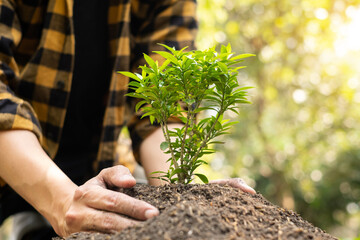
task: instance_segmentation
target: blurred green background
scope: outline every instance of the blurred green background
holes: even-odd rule
[[[197,43],[199,49],[205,49],[214,45],[231,43],[234,53],[252,53],[258,55],[245,61],[246,69],[242,70],[239,79],[242,85],[256,87],[249,92],[252,105],[241,106],[241,117],[228,115],[241,121],[235,126],[231,134],[226,136],[226,144],[217,147],[219,150],[204,171],[211,172],[209,178],[230,177],[241,177],[272,202],[289,209],[293,209],[310,222],[334,235],[345,239],[354,238],[360,234],[360,46],[360,0],[354,0],[266,0],[262,1],[248,0],[198,0],[200,28]]]

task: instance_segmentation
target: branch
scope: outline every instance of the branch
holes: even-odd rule
[[[225,95],[225,93],[223,92],[221,104],[220,110],[217,113],[216,119],[208,132],[205,137],[203,141],[202,141],[200,146],[198,150],[194,156],[191,161],[194,162],[197,158],[201,152],[203,148],[207,145],[207,142],[209,138],[211,133],[215,127],[215,126],[218,121],[220,117],[223,113],[224,111],[223,107]]]

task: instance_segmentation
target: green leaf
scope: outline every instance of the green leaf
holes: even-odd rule
[[[231,45],[229,42],[226,48],[227,52],[230,53],[231,53],[232,50]]]
[[[178,181],[178,178],[171,178],[170,181],[170,183],[174,183]]]
[[[170,53],[165,51],[154,51],[154,53],[156,53],[160,55],[171,62],[175,63],[177,66],[179,63],[176,57]]]
[[[237,109],[233,108],[230,108],[228,109],[238,115],[240,114]]]
[[[148,74],[153,74],[154,72],[154,70],[153,69],[146,66],[142,66],[139,68],[141,68],[143,72],[142,71],[142,76],[145,77],[147,73]]]
[[[195,175],[200,178],[201,181],[206,184],[210,181],[208,179],[205,175],[197,173],[196,173],[193,175]]]
[[[242,54],[237,56],[236,56],[230,59],[230,61],[233,61],[241,59],[250,57],[255,56],[257,55],[251,54]]]
[[[157,71],[157,65],[153,59],[151,57],[144,53],[144,57],[149,66],[154,70]]]
[[[241,67],[237,67],[232,70],[232,71],[236,71],[237,73],[238,70],[246,68],[246,66],[239,66]]]
[[[228,67],[226,66],[227,65],[221,62],[218,62],[218,65],[222,71],[222,72],[227,73],[228,71]]]
[[[185,124],[186,124],[187,120],[187,118],[182,116],[177,117]]]
[[[199,159],[194,162],[199,164],[197,165],[199,165],[203,164],[208,165],[208,162],[207,162],[203,160]]]
[[[143,100],[137,103],[135,108],[135,112],[138,112],[139,108],[140,108],[145,104],[148,102],[145,100]]]
[[[125,71],[119,71],[116,73],[119,73],[123,75],[136,80],[139,81],[141,80],[138,76],[133,73]]]
[[[190,77],[193,72],[193,70],[189,70],[185,72],[184,75],[184,79],[188,79],[189,77],[189,75]]]
[[[155,172],[151,172],[151,174],[161,173],[162,174],[166,174],[166,172],[162,171],[153,171]]]
[[[176,52],[175,48],[170,47],[164,44],[158,43],[158,45],[162,46],[167,49],[174,54]]]
[[[221,130],[222,128],[222,126],[220,122],[218,120],[215,125],[215,130]]]
[[[128,84],[129,87],[133,87],[133,89],[136,89],[142,86],[141,85],[138,81],[130,81]]]
[[[164,151],[169,148],[169,143],[165,141],[160,144],[160,148],[163,152]]]
[[[185,102],[189,105],[193,105],[191,104],[195,103],[195,99],[186,99]]]
[[[162,64],[162,66],[158,69],[161,71],[163,71],[167,66],[168,68],[168,64],[169,65],[171,61],[168,59]]]
[[[212,154],[216,152],[216,150],[212,149],[205,149],[207,150],[204,149],[202,153],[205,155]]]
[[[227,49],[226,46],[222,45],[221,46],[221,53],[227,53]]]
[[[177,168],[179,169],[174,169],[176,170],[172,171],[170,177],[174,176],[176,174],[183,173],[186,171],[180,168]]]
[[[155,120],[155,117],[152,115],[149,116],[150,122],[152,124],[153,124]]]
[[[209,142],[209,144],[223,144],[226,142],[218,141],[213,141]]]
[[[184,47],[180,50],[177,52],[181,53],[186,49],[189,47],[187,46]]]

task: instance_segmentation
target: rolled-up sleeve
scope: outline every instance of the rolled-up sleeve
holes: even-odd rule
[[[33,132],[37,136],[40,141],[41,135],[40,126],[37,118],[35,113],[29,103],[21,99],[14,96],[8,86],[7,86],[1,82],[0,85],[0,130],[28,130]]]

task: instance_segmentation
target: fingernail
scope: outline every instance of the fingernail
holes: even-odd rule
[[[156,209],[148,209],[150,210],[146,210],[145,213],[145,218],[148,219],[156,216],[159,215],[159,211]]]

